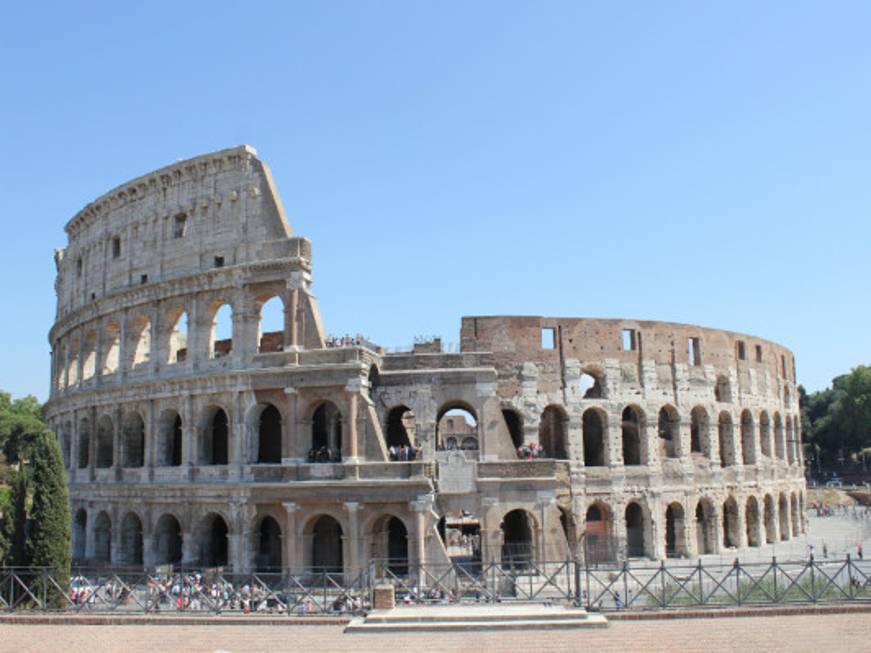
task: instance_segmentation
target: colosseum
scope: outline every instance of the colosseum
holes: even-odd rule
[[[83,208],[66,225],[68,245],[55,253],[57,313],[49,338],[52,351],[51,395],[45,413],[61,445],[69,478],[75,560],[129,566],[179,563],[239,571],[324,569],[354,573],[376,559],[442,565],[458,559],[494,563],[518,560],[677,558],[757,547],[804,532],[804,480],[794,357],[785,347],[757,337],[690,325],[638,320],[498,316],[462,317],[458,346],[444,346],[437,337],[402,350],[387,350],[360,337],[328,337],[312,289],[312,245],[292,233],[269,169],[247,145],[175,163],[123,184]],[[268,330],[262,319],[267,304],[279,305],[277,327]]]

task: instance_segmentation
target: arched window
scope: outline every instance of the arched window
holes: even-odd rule
[[[83,469],[88,467],[90,463],[90,451],[91,429],[90,422],[86,417],[79,422],[78,439],[78,468]]]
[[[341,449],[342,437],[342,417],[337,407],[331,402],[327,401],[320,404],[313,413],[312,422],[312,447],[309,453],[309,462],[336,462],[341,461],[342,453]]]
[[[282,536],[280,527],[277,521],[270,516],[266,516],[261,520],[258,532],[258,544],[256,566],[257,570],[261,572],[273,572],[280,571],[282,567],[282,551],[281,542]]]
[[[166,363],[171,364],[183,362],[187,359],[187,348],[189,324],[187,313],[182,309],[176,309],[168,314],[168,321],[172,326],[168,334],[166,352],[167,352]]]
[[[771,457],[771,435],[770,420],[767,412],[762,411],[760,415],[759,425],[760,445],[760,449],[763,456]]]
[[[120,557],[123,564],[130,565],[142,565],[143,561],[143,532],[141,520],[134,512],[129,512],[123,517],[121,528],[121,546]]]
[[[686,542],[686,534],[685,515],[683,507],[680,503],[674,502],[669,504],[666,510],[666,526],[665,530],[666,550],[666,556],[670,558],[683,557],[687,555]]]
[[[74,561],[81,561],[85,559],[86,553],[87,513],[85,509],[79,509],[76,513],[73,523],[72,542],[72,557]]]
[[[129,468],[143,467],[144,463],[145,429],[144,421],[138,413],[135,412],[128,415],[124,421],[123,434],[123,453],[122,466]]]
[[[214,359],[228,356],[233,351],[233,318],[231,305],[227,303],[219,303],[214,305],[213,309],[214,311],[210,330],[209,345],[209,357]]]
[[[771,495],[765,495],[763,503],[765,532],[766,538],[766,543],[772,544],[777,541],[776,532],[777,534],[776,513],[774,501]]]
[[[784,541],[788,540],[790,536],[789,517],[789,509],[788,502],[785,495],[782,492],[779,497],[778,504],[779,529],[780,533],[780,539]]]
[[[436,442],[439,449],[450,448],[447,441],[452,438],[455,449],[465,437],[478,437],[478,426],[477,417],[473,410],[465,404],[458,402],[452,402],[441,407],[437,414],[436,431]]]
[[[631,406],[627,406],[622,413],[622,421],[621,425],[622,437],[622,445],[624,465],[641,465],[646,463],[644,461],[642,435],[643,431],[643,414],[638,408]]]
[[[746,532],[748,545],[752,547],[759,547],[761,544],[761,528],[758,502],[755,497],[751,496],[747,500],[745,506],[745,512]]]
[[[401,447],[410,446],[414,440],[416,427],[414,414],[407,406],[401,405],[393,408],[387,413],[387,431],[386,435],[388,448],[392,448],[391,452]]]
[[[96,459],[96,467],[101,468],[106,468],[111,467],[114,463],[114,426],[110,417],[104,414],[98,421],[97,426]]]
[[[155,559],[156,564],[176,564],[182,561],[183,544],[181,527],[177,519],[173,515],[165,514],[158,519],[154,531]]]
[[[726,548],[737,548],[739,545],[738,510],[737,503],[733,497],[729,497],[724,503],[723,508],[723,546]]]
[[[376,520],[373,525],[372,540],[372,558],[381,561],[393,575],[403,576],[408,573],[408,534],[404,523],[398,518],[392,515],[384,515]]]
[[[284,347],[285,315],[285,308],[282,299],[278,296],[273,296],[261,304],[259,314],[257,349],[259,353],[283,351]]]
[[[605,504],[600,502],[596,502],[588,507],[585,517],[585,530],[584,545],[586,561],[594,564],[615,561],[617,553],[612,532],[613,521],[611,509]]]
[[[199,452],[199,463],[203,465],[227,465],[229,461],[229,422],[226,412],[218,407],[210,407],[205,411],[201,429],[202,434]]]
[[[516,411],[512,409],[503,409],[502,413],[505,424],[511,438],[513,446],[517,449],[523,446],[524,442],[522,419]]]
[[[731,416],[728,412],[722,411],[719,416],[718,425],[720,456],[720,462],[722,467],[731,466],[735,464],[735,454],[733,424]]]
[[[699,453],[710,459],[710,438],[708,413],[702,406],[695,406],[691,412],[691,453]]]
[[[228,527],[221,515],[211,514],[205,517],[198,530],[198,538],[200,545],[200,560],[202,565],[207,568],[224,567],[228,562]]]
[[[660,409],[658,417],[658,435],[660,443],[662,456],[671,459],[680,457],[680,417],[676,409],[671,406],[665,406]]]
[[[322,515],[311,520],[307,532],[310,537],[310,548],[308,558],[310,564],[316,571],[329,574],[342,573],[344,568],[343,541],[343,529],[336,519],[328,515]]]
[[[626,544],[626,553],[627,557],[643,557],[646,553],[646,548],[643,510],[639,504],[635,502],[630,502],[627,506],[625,513],[625,522],[627,535]]]
[[[566,431],[567,417],[564,410],[558,406],[552,405],[545,408],[541,416],[539,430],[539,442],[544,452],[544,457],[564,460],[568,458],[567,435]]]
[[[749,410],[743,410],[741,417],[741,434],[742,448],[743,464],[748,465],[756,464],[755,431],[752,414]]]
[[[728,403],[732,401],[731,390],[729,379],[724,375],[719,375],[717,378],[714,389],[715,400],[718,402]]]
[[[785,443],[783,423],[780,413],[775,413],[774,421],[775,431],[775,454],[777,459],[783,460],[785,457]]]
[[[182,451],[183,433],[181,416],[174,410],[166,410],[161,413],[158,422],[158,438],[157,465],[162,466],[180,466],[182,462]]]
[[[798,499],[795,493],[792,493],[790,502],[791,512],[791,519],[792,535],[795,537],[799,536],[800,532],[799,506]]]
[[[108,515],[105,511],[101,511],[95,520],[94,527],[94,559],[104,562],[111,562],[111,521]]]
[[[603,412],[594,408],[590,408],[583,413],[582,421],[583,425],[584,465],[589,466],[606,466],[605,427],[605,417]]]
[[[257,462],[274,464],[281,463],[282,455],[282,421],[280,413],[276,407],[270,404],[264,408],[260,414],[258,425],[258,455]]]
[[[696,523],[697,551],[699,555],[710,554],[717,552],[716,537],[715,514],[712,503],[707,499],[700,499],[697,504],[695,513]]]
[[[503,518],[501,527],[503,536],[502,555],[502,568],[525,568],[533,558],[533,543],[534,521],[531,515],[525,510],[519,509],[508,512]]]

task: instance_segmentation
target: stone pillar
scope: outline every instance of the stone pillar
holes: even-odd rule
[[[195,542],[194,531],[192,528],[187,528],[182,530],[182,565],[192,565],[196,562],[198,562],[198,543]]]
[[[144,450],[143,455],[143,463],[147,470],[149,480],[153,479],[154,470],[157,462],[157,442],[156,444],[157,428],[156,401],[152,399],[148,401],[148,407],[145,418]]]
[[[419,497],[418,500],[411,502],[411,506],[413,510],[414,520],[413,551],[410,556],[412,562],[422,566],[426,564],[427,560],[426,551],[426,513],[430,510],[431,502],[426,498]]]
[[[123,419],[124,415],[119,405],[113,412],[114,429],[113,450],[113,461],[112,466],[115,473],[115,478],[119,478],[120,470],[124,453],[121,448],[124,446],[123,429]]]
[[[149,509],[144,516],[142,526],[143,548],[143,566],[147,567],[151,567],[155,565],[156,555],[154,529],[154,521]]]
[[[234,573],[247,573],[247,568],[243,536],[238,532],[234,532],[227,535],[228,543],[228,563]]]
[[[649,531],[645,527],[645,531],[649,532],[649,543],[647,547],[647,554],[653,558],[662,560],[666,558],[666,543],[665,512],[666,508],[662,506],[660,501],[655,497],[649,497],[648,501],[650,517],[650,524]],[[679,547],[679,539],[676,543],[676,548]],[[676,531],[676,538],[680,536]]]
[[[88,507],[86,510],[87,519],[85,539],[85,559],[92,560],[95,556],[95,535],[94,522],[96,518],[97,511]]]
[[[241,476],[243,463],[246,462],[244,455],[247,441],[244,421],[243,396],[242,392],[235,392],[230,446],[231,446],[230,457],[229,462],[234,474],[237,478]]]
[[[305,459],[300,457],[298,437],[300,431],[298,421],[298,397],[296,389],[292,387],[285,387],[284,392],[287,397],[287,408],[286,417],[282,422],[282,464],[290,464],[298,462],[304,462]]]
[[[344,505],[349,517],[348,522],[349,526],[347,536],[344,538],[346,543],[345,552],[347,556],[347,561],[345,565],[345,572],[352,575],[356,575],[361,569],[361,548],[360,526],[359,522],[360,518],[360,504],[357,502],[345,502]]]
[[[127,377],[131,362],[129,337],[128,316],[128,310],[125,308],[122,312],[119,325],[119,356],[117,374],[120,381],[123,382]]]
[[[118,565],[122,564],[126,561],[122,551],[122,524],[117,512],[113,510],[110,513],[111,522],[110,539],[110,560],[113,565]]]
[[[746,510],[746,497],[744,497],[740,500],[736,499],[737,506],[736,517],[737,541],[736,543],[739,551],[748,547],[747,526],[745,510]]]
[[[285,350],[291,347],[295,348],[299,345],[298,324],[297,316],[299,301],[299,289],[291,287],[288,292],[288,300],[285,309]]]
[[[609,448],[609,459],[611,467],[620,466],[624,466],[622,439],[622,411],[619,405],[616,409],[612,409],[608,414],[606,427],[607,431],[606,443]]]
[[[182,429],[182,466],[189,468],[197,464],[196,419],[194,413],[193,396],[189,394],[184,398],[184,402],[181,407]]]
[[[68,470],[69,483],[74,483],[78,472],[79,452],[80,443],[79,440],[80,436],[79,429],[80,429],[79,418],[77,412],[73,411],[72,416],[72,422],[70,435],[71,439],[70,448],[70,464]]]
[[[348,394],[348,416],[346,428],[343,429],[344,442],[342,443],[343,461],[349,463],[355,463],[359,462],[358,446],[358,402],[362,384],[360,378],[350,379],[345,389]]]
[[[283,505],[286,513],[285,526],[283,530],[283,567],[292,571],[298,571],[302,569],[304,564],[299,546],[299,536],[297,530],[297,515],[298,505],[294,502],[284,502]]]
[[[480,530],[482,562],[484,566],[494,563],[498,563],[501,558],[502,532],[497,516],[499,501],[497,497],[484,497],[481,501],[481,508],[482,512]]]
[[[207,357],[207,352],[204,357],[204,350],[208,344],[208,339],[203,340],[203,328],[201,324],[201,303],[199,297],[195,296],[191,302],[189,307],[188,322],[188,330],[186,342],[186,347],[187,351],[185,364],[192,369],[199,369],[203,359]]]
[[[258,348],[258,336],[259,314],[254,311],[245,297],[241,297],[234,307],[232,319],[233,323],[233,350],[231,355],[237,363],[246,363],[252,359]]]

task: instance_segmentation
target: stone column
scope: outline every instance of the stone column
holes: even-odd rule
[[[245,554],[244,539],[242,535],[238,532],[234,532],[227,535],[228,543],[228,563],[234,573],[247,573],[248,566]]]
[[[119,478],[124,452],[121,447],[124,447],[123,428],[123,414],[122,409],[119,405],[113,412],[113,419],[115,423],[113,445],[113,462],[112,466],[114,471],[115,478]]]
[[[144,516],[142,524],[143,552],[143,566],[148,567],[154,566],[156,557],[154,530],[154,520],[149,509]]]
[[[285,323],[285,350],[297,347],[299,339],[297,318],[299,298],[299,292],[297,288],[292,287],[287,291],[288,299],[286,304],[284,313]]]
[[[148,407],[145,418],[144,450],[143,455],[143,463],[147,470],[149,480],[153,479],[154,469],[156,465],[157,449],[156,443],[157,427],[156,402],[153,398],[148,401]]]
[[[741,499],[736,499],[737,506],[736,517],[737,541],[736,543],[739,551],[748,547],[748,542],[745,511],[746,507],[746,496]]]
[[[194,529],[190,528],[183,528],[182,533],[182,565],[192,565],[196,562],[198,562],[198,544],[195,540],[194,533]]]
[[[360,378],[353,378],[347,384],[345,389],[348,394],[348,412],[347,427],[343,429],[344,442],[342,443],[343,461],[349,463],[355,463],[359,462],[358,448],[358,402],[362,384]]]
[[[293,571],[298,571],[302,569],[304,565],[300,555],[299,542],[299,538],[297,530],[297,515],[298,505],[294,502],[284,502],[283,505],[286,513],[285,526],[283,534],[283,552],[284,556],[283,563],[284,568]]]
[[[128,311],[125,307],[122,312],[119,322],[119,356],[117,373],[118,379],[122,382],[126,379],[130,366],[131,361],[129,340],[128,315]]]
[[[233,473],[237,478],[241,476],[243,463],[246,462],[244,455],[247,441],[244,420],[243,397],[242,392],[235,392],[233,415],[231,438],[230,465]]]
[[[291,386],[284,388],[284,392],[287,397],[287,410],[285,419],[282,422],[282,464],[290,464],[304,461],[299,454],[299,450],[298,435],[299,431],[298,418],[298,397],[296,389]]]
[[[203,359],[207,357],[207,353],[204,357],[204,349],[208,344],[208,339],[203,340],[203,328],[201,324],[201,303],[199,297],[195,296],[191,302],[189,307],[188,322],[188,331],[185,345],[187,350],[186,355],[185,365],[192,369],[198,369]]]
[[[345,572],[352,575],[356,575],[361,569],[361,557],[360,526],[359,522],[360,518],[360,503],[356,502],[345,502],[344,507],[348,513],[349,521],[349,527],[347,536],[343,538],[347,544],[345,551],[347,555],[347,561],[345,565]]]
[[[110,513],[111,519],[110,542],[110,560],[113,565],[118,565],[122,564],[126,561],[122,552],[122,524],[117,511],[113,510]]]
[[[80,443],[79,442],[80,435],[79,430],[80,427],[78,413],[73,410],[72,415],[70,454],[69,477],[69,483],[74,483],[78,472],[79,452]]]
[[[622,409],[618,406],[607,413],[607,427],[606,444],[609,448],[609,459],[611,467],[624,466],[622,439]]]
[[[485,566],[489,564],[498,563],[501,558],[502,533],[496,513],[500,502],[497,497],[484,497],[481,501],[481,510],[482,510],[480,531],[481,543],[482,564]]]

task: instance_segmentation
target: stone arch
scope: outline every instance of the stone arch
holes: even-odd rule
[[[667,505],[665,516],[665,551],[668,558],[686,557],[688,553],[686,541],[686,525],[685,512],[681,503],[677,502],[673,502]]]
[[[309,452],[309,462],[337,462],[342,460],[342,434],[343,422],[342,415],[337,406],[329,401],[321,401],[315,405],[312,416],[311,448]]]
[[[377,518],[373,523],[371,535],[371,558],[382,561],[393,574],[404,575],[408,573],[409,550],[408,543],[408,530],[403,520],[393,514],[385,514]]]
[[[606,378],[604,370],[597,366],[587,366],[582,369],[579,381],[579,391],[583,399],[600,399],[605,398]]]
[[[97,426],[96,451],[96,467],[101,468],[106,468],[111,467],[114,463],[114,424],[110,416],[104,414],[98,419]]]
[[[154,530],[154,551],[156,564],[176,564],[182,562],[183,542],[182,529],[179,521],[174,515],[166,513],[160,516],[156,523]]]
[[[145,424],[143,418],[139,413],[134,411],[125,416],[122,434],[123,438],[122,455],[122,466],[126,468],[136,468],[144,466],[145,437]]]
[[[680,428],[681,420],[678,412],[672,405],[666,405],[661,408],[658,415],[658,436],[660,444],[662,457],[672,459],[680,457]]]
[[[601,501],[594,501],[587,509],[585,516],[585,549],[587,563],[601,563],[615,560],[617,556],[613,540],[613,513],[609,505]]]
[[[441,449],[448,448],[448,438],[453,437],[455,444],[459,444],[463,437],[470,436],[477,437],[479,420],[476,410],[466,402],[458,400],[452,400],[443,404],[437,412],[436,429],[436,446]]]
[[[280,464],[282,460],[282,416],[279,410],[271,403],[258,405],[255,409],[254,413],[257,436],[257,449],[255,462],[261,464]]]
[[[189,318],[187,312],[180,306],[169,311],[166,315],[167,323],[171,326],[165,336],[165,343],[164,347],[165,355],[165,363],[170,365],[183,362],[187,359],[188,351]]]
[[[691,412],[691,452],[702,454],[709,459],[711,454],[710,437],[710,421],[707,411],[701,406],[695,406]]]
[[[89,330],[85,335],[83,341],[82,364],[82,370],[81,381],[85,382],[95,377],[97,373],[97,332],[94,330]]]
[[[789,539],[790,535],[789,518],[789,510],[788,501],[784,493],[780,493],[778,500],[778,513],[779,525],[780,539],[784,541]]]
[[[765,534],[766,542],[770,544],[776,543],[777,539],[777,521],[776,512],[773,497],[769,494],[765,494],[763,501],[763,518],[765,529]]]
[[[64,422],[60,429],[60,443],[64,467],[70,470],[73,466],[73,462],[71,458],[72,445],[71,424],[68,422]]]
[[[199,556],[200,564],[207,568],[226,567],[229,560],[229,529],[226,521],[220,513],[210,512],[202,518],[196,532],[196,538],[199,549]]]
[[[759,421],[759,433],[760,451],[763,456],[771,457],[772,452],[771,441],[771,430],[770,419],[767,412],[763,410],[760,414]]]
[[[695,512],[697,550],[700,555],[716,553],[718,548],[716,534],[716,513],[712,502],[708,498],[702,497],[697,503]]]
[[[502,413],[503,419],[512,441],[513,446],[517,449],[521,448],[524,444],[523,425],[523,420],[520,414],[516,410],[509,408],[503,408]]]
[[[230,423],[227,412],[221,407],[217,405],[209,405],[202,412],[200,422],[200,435],[198,449],[198,461],[200,465],[227,465],[229,461]]]
[[[725,403],[729,403],[732,401],[731,386],[730,382],[727,376],[722,374],[717,376],[714,388],[714,396],[716,402]]]
[[[74,561],[80,561],[85,559],[86,555],[87,523],[88,519],[87,512],[83,507],[76,511],[72,527],[72,557]]]
[[[760,515],[758,501],[754,496],[749,496],[745,504],[745,515],[746,533],[748,546],[754,547],[758,547],[762,545]]]
[[[133,320],[132,324],[131,343],[132,341],[130,366],[134,368],[148,364],[151,357],[151,322],[148,316],[144,315],[138,315]]]
[[[414,443],[416,427],[414,412],[405,405],[399,405],[390,409],[387,414],[387,425],[386,438],[388,448],[397,448],[405,446],[410,446]]]
[[[79,423],[78,436],[78,457],[77,464],[79,469],[83,469],[88,467],[90,463],[90,451],[91,429],[90,419],[86,418],[82,418]]]
[[[718,430],[721,468],[734,465],[736,461],[735,450],[734,429],[731,414],[727,411],[721,411],[718,418]]]
[[[232,304],[223,300],[218,300],[211,303],[208,322],[209,326],[208,351],[209,358],[215,359],[225,357],[231,354],[233,347],[234,330],[233,325],[233,309]]]
[[[107,562],[111,562],[112,556],[111,546],[112,538],[112,530],[111,519],[106,511],[100,511],[94,522],[94,559],[98,561]]]
[[[117,322],[113,321],[108,321],[103,328],[103,360],[101,364],[101,375],[108,375],[117,372],[120,364],[120,328]]]
[[[777,459],[783,460],[785,457],[785,447],[783,422],[780,413],[776,412],[774,416],[774,433],[775,455]]]
[[[798,499],[795,493],[793,492],[790,498],[791,532],[792,536],[796,537],[800,535],[800,527],[799,508]]]
[[[258,297],[255,302],[255,309],[258,317],[257,346],[257,353],[266,353],[284,350],[285,342],[285,306],[283,298],[276,292]]]
[[[180,466],[182,462],[183,432],[183,423],[180,414],[172,409],[163,410],[158,419],[157,460],[157,466]]]
[[[638,406],[628,406],[623,409],[621,424],[623,459],[624,465],[641,465],[646,464],[646,445],[644,436],[645,428],[645,417],[643,412]]]
[[[741,431],[742,453],[742,461],[744,465],[751,465],[756,463],[755,430],[751,411],[745,409],[741,415]]]
[[[605,413],[600,408],[589,408],[583,413],[582,420],[584,455],[584,466],[607,466],[606,430],[607,418]]]
[[[646,527],[644,510],[638,501],[633,500],[627,504],[624,515],[626,531],[626,554],[627,558],[638,557],[642,557],[646,555],[647,549]]]
[[[535,556],[534,536],[536,531],[536,522],[531,513],[523,509],[515,509],[506,513],[501,520],[500,528],[502,533],[501,559],[503,568],[511,568],[526,567]]]
[[[80,348],[78,336],[74,336],[69,340],[68,351],[69,355],[66,367],[66,376],[67,380],[66,385],[67,388],[73,387],[77,385],[79,381],[79,350]]]
[[[738,548],[740,544],[740,539],[738,523],[738,506],[734,497],[730,496],[726,500],[723,505],[722,519],[723,543],[724,548]]]
[[[277,519],[267,514],[259,522],[257,529],[256,569],[260,572],[273,572],[280,571],[283,567],[282,540],[282,531]]]
[[[329,514],[320,514],[310,518],[304,530],[308,546],[306,553],[308,566],[324,573],[342,573],[344,569],[344,553],[343,548],[344,532],[342,526],[338,520]]]
[[[143,565],[143,529],[141,520],[137,514],[131,511],[126,513],[121,522],[121,543],[120,558],[123,564],[128,565]]]
[[[544,457],[564,460],[568,459],[567,424],[568,418],[563,407],[556,405],[549,405],[543,411],[540,419],[539,432],[539,443],[544,451]]]

